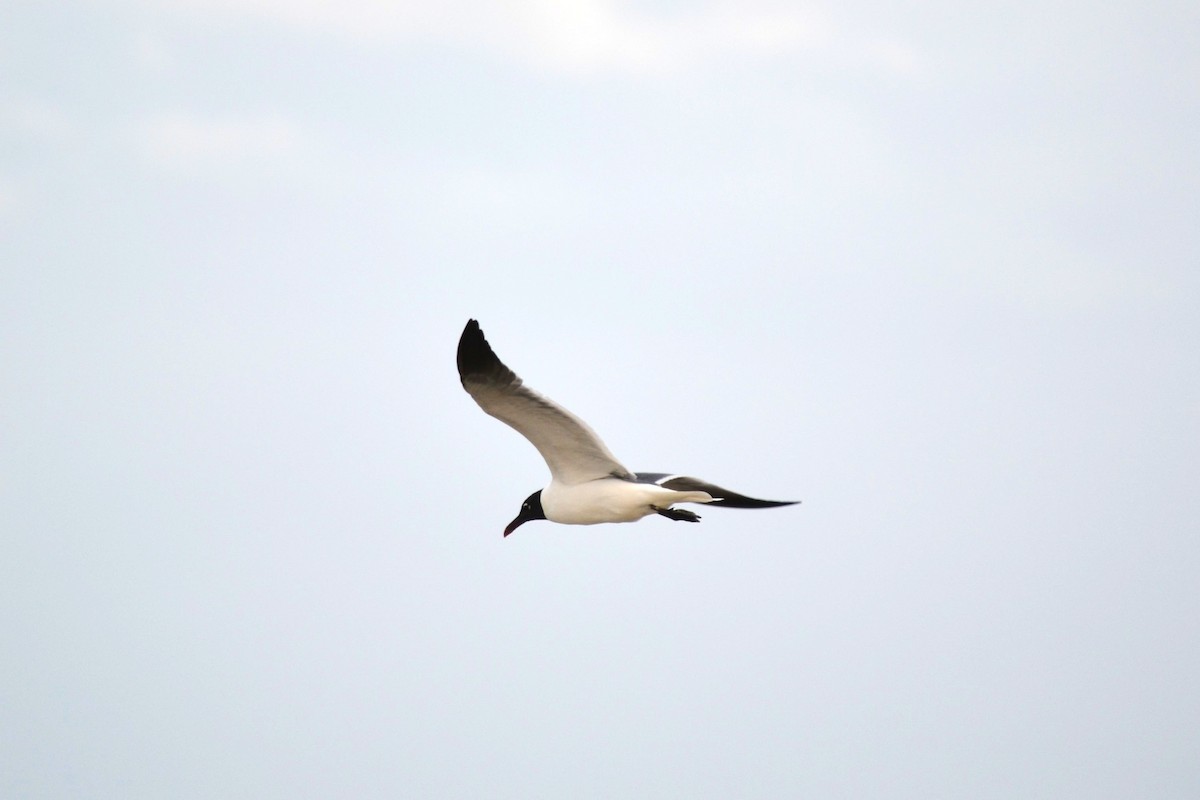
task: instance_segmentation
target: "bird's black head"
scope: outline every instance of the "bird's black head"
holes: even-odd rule
[[[538,490],[529,496],[523,503],[518,515],[504,530],[504,536],[506,537],[522,524],[529,521],[546,519],[541,500],[542,491]]]

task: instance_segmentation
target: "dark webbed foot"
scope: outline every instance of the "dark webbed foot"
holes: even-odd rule
[[[673,508],[662,508],[651,505],[651,508],[658,514],[672,520],[678,521],[699,522],[701,518],[698,514],[688,510]]]

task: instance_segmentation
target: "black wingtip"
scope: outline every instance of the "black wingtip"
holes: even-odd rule
[[[466,380],[469,376],[485,374],[493,371],[501,365],[499,360],[485,338],[478,322],[474,319],[470,319],[467,323],[459,340],[457,352],[457,365],[461,380]]]
[[[774,508],[800,504],[801,501],[777,501],[757,499],[738,495],[734,496],[721,497],[712,501],[709,505],[748,509],[757,508]]]
[[[716,485],[690,477],[659,473],[639,473],[637,481],[647,483],[653,483],[668,489],[679,491],[705,491],[715,498],[706,505],[748,509],[781,507],[797,504],[801,501],[778,501],[753,498],[728,490]]]

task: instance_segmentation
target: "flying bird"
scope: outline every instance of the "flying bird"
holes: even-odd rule
[[[700,522],[700,516],[691,511],[672,507],[677,503],[698,503],[735,508],[764,508],[791,505],[799,501],[774,501],[751,498],[698,479],[670,473],[633,473],[621,464],[587,424],[567,410],[525,386],[522,380],[496,356],[476,320],[472,319],[465,326],[457,348],[457,365],[463,387],[484,411],[515,429],[533,444],[550,468],[551,481],[545,488],[534,492],[523,502],[519,514],[504,529],[505,538],[526,521],[545,520],[566,524],[589,524],[636,521],[654,513],[676,521]]]

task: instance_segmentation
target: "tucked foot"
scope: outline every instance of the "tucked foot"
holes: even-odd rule
[[[701,518],[698,514],[688,510],[673,508],[662,508],[651,505],[651,508],[658,514],[672,520],[678,521],[699,522]]]

